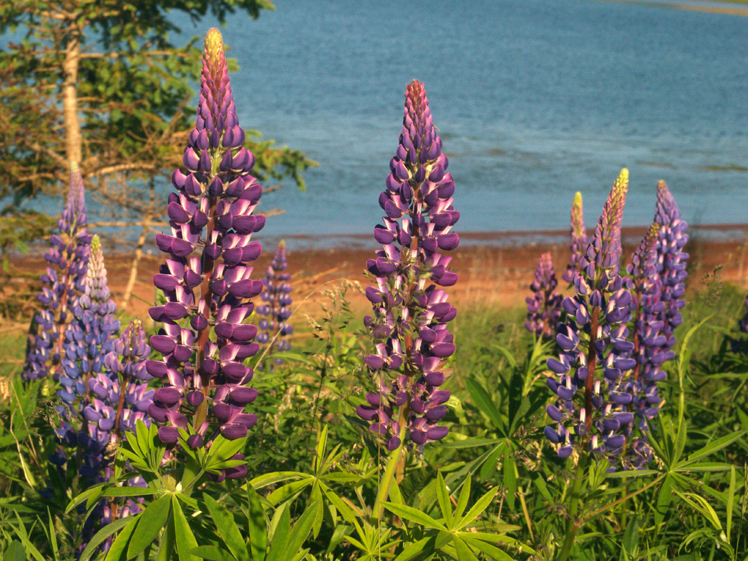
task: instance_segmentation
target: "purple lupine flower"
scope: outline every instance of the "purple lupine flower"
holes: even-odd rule
[[[98,400],[115,410],[113,442],[119,442],[123,432],[134,432],[136,421],[141,420],[148,426],[152,420],[147,416],[147,411],[153,400],[154,390],[148,388],[148,382],[154,378],[146,371],[145,364],[152,349],[146,344],[146,335],[140,320],[133,320],[118,339],[113,342],[112,351],[104,358],[105,372],[90,380],[88,384],[90,392],[95,396],[94,403],[85,409],[95,408]]]
[[[150,308],[151,318],[164,324],[161,332],[150,339],[151,346],[165,359],[148,361],[146,367],[150,374],[165,381],[156,394],[148,413],[160,424],[159,435],[166,444],[176,444],[180,428],[190,431],[190,445],[195,448],[208,445],[215,433],[208,426],[214,424],[223,436],[231,440],[244,437],[256,421],[256,415],[244,413],[245,407],[255,399],[257,392],[245,386],[253,377],[253,370],[243,365],[243,360],[257,353],[259,346],[254,340],[257,330],[255,326],[242,323],[252,313],[254,305],[248,300],[262,293],[263,282],[249,278],[253,268],[247,265],[261,256],[261,245],[251,240],[251,235],[264,227],[265,217],[252,214],[262,194],[262,188],[250,174],[256,158],[244,146],[245,134],[238,122],[227,70],[222,37],[216,28],[206,33],[196,127],[190,135],[183,159],[187,175],[178,170],[171,177],[177,191],[169,196],[168,212],[172,235],[156,235],[156,244],[169,255],[153,282],[166,296],[167,304]],[[244,477],[246,467],[228,469],[221,477]]]
[[[112,349],[112,338],[119,329],[119,323],[114,316],[116,307],[110,296],[103,256],[98,236],[92,236],[88,265],[83,282],[83,293],[72,308],[73,319],[66,330],[59,378],[62,388],[56,393],[63,403],[56,408],[61,417],[61,426],[56,431],[59,446],[55,454],[49,458],[52,463],[61,467],[68,463],[67,450],[77,463],[78,472],[87,486],[106,481],[111,477],[110,467],[112,455],[106,453],[115,423],[115,410],[107,403],[95,397],[91,399],[86,390],[87,384],[103,376],[104,358]],[[109,506],[103,499],[87,519],[82,531],[82,549],[98,528],[111,522]]]
[[[626,453],[620,460],[624,468],[644,469],[653,457],[652,450],[647,441],[648,423],[659,411],[661,400],[657,386],[657,382],[665,379],[666,375],[660,366],[669,358],[670,352],[664,349],[666,339],[661,333],[664,322],[660,319],[665,306],[661,299],[661,282],[657,273],[657,248],[660,225],[655,223],[651,227],[632,257],[632,262],[626,269],[631,276],[630,285],[634,295],[632,307],[635,312],[634,350],[633,355],[637,363],[621,382],[620,386],[621,390],[631,394],[633,399],[630,408],[636,416],[640,436],[633,439],[634,423],[626,425],[626,436],[629,444]]]
[[[73,413],[82,405],[76,403],[79,397],[86,395],[86,388],[88,381],[102,371],[105,356],[112,350],[112,338],[119,330],[119,322],[114,316],[117,307],[110,297],[103,254],[98,236],[93,236],[90,248],[90,255],[84,282],[84,293],[77,301],[72,311],[74,318],[65,333],[65,339],[63,343],[64,357],[61,362],[60,377],[61,389],[56,393]]]
[[[59,365],[64,355],[62,347],[66,329],[71,318],[69,312],[76,304],[78,298],[83,289],[83,280],[86,274],[91,238],[86,229],[87,223],[84,188],[81,174],[77,163],[73,161],[71,165],[71,177],[67,203],[57,224],[59,234],[52,235],[51,240],[52,248],[45,253],[44,258],[51,265],[41,277],[44,287],[37,297],[43,308],[34,319],[39,330],[30,342],[22,377],[26,380],[44,378],[51,366],[56,379]]]
[[[448,295],[443,288],[455,284],[459,275],[447,269],[451,259],[440,252],[456,248],[460,238],[450,230],[460,217],[452,205],[455,186],[450,173],[446,173],[448,161],[433,122],[423,84],[415,80],[407,86],[402,130],[395,157],[390,161],[390,173],[379,202],[386,215],[374,231],[374,238],[384,246],[367,263],[368,272],[376,279],[376,287],[366,288],[366,296],[373,305],[374,315],[364,319],[374,338],[376,353],[365,357],[364,361],[370,372],[378,378],[379,392],[366,394],[367,405],[357,407],[358,415],[371,423],[370,430],[385,437],[389,451],[397,449],[406,435],[418,445],[443,438],[449,429],[437,424],[448,412],[444,403],[451,397],[448,391],[438,389],[444,381],[443,362],[456,351],[447,323],[456,316],[456,309],[447,302]]]
[[[588,241],[583,215],[583,204],[581,192],[576,192],[571,209],[570,226],[570,261],[562,278],[569,283],[573,283],[574,277],[579,271],[581,258],[583,253],[587,247]]]
[[[746,309],[746,313],[745,315],[742,319],[738,321],[738,325],[740,330],[746,333],[748,333],[748,297],[746,297],[744,305]]]
[[[687,228],[687,222],[680,220],[680,212],[674,199],[665,182],[661,180],[657,185],[657,201],[654,222],[660,225],[659,240],[657,251],[657,271],[662,283],[662,295],[661,299],[666,305],[661,317],[664,323],[662,333],[666,338],[665,348],[669,351],[674,347],[676,341],[674,335],[675,328],[682,323],[681,309],[685,304],[683,297],[685,290],[686,268],[689,255],[682,250],[688,241]]]
[[[619,386],[625,373],[635,367],[636,360],[630,357],[635,345],[627,340],[629,333],[626,325],[630,318],[632,297],[620,274],[621,243],[620,232],[622,215],[628,184],[628,170],[623,169],[616,181],[605,204],[593,237],[580,260],[580,272],[574,279],[575,295],[564,299],[562,306],[567,315],[564,324],[559,324],[559,332],[556,339],[561,351],[559,359],[550,358],[546,365],[559,377],[548,377],[548,386],[559,396],[555,403],[547,408],[548,415],[558,425],[545,427],[545,435],[554,443],[559,445],[558,453],[561,458],[569,457],[575,447],[581,450],[587,449],[597,457],[620,454],[627,438],[621,429],[633,421],[633,414],[626,409],[633,397]]]
[[[538,266],[534,273],[535,279],[530,286],[533,296],[526,298],[528,310],[527,319],[525,326],[527,330],[539,337],[550,338],[554,336],[556,326],[561,316],[562,295],[555,291],[557,284],[551,253],[543,253],[540,258]]]
[[[265,316],[258,324],[260,331],[256,340],[262,345],[266,346],[268,356],[275,350],[281,351],[290,350],[291,346],[287,338],[293,331],[293,327],[287,322],[292,313],[290,307],[292,300],[290,294],[292,289],[289,283],[290,274],[282,272],[287,269],[285,241],[280,241],[278,245],[272,261],[267,269],[261,298],[264,303],[256,308],[258,314]],[[277,360],[279,365],[283,361]]]

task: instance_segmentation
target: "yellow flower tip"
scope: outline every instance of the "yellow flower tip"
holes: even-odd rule
[[[281,240],[279,243],[279,247],[281,248],[285,248],[286,244],[285,240]]]
[[[623,168],[620,173],[617,180],[617,183],[623,183],[628,184],[629,178],[629,171],[627,168]]]
[[[578,191],[577,193],[576,191],[573,201],[573,206],[577,208],[581,207],[582,205],[582,193]]]
[[[100,241],[100,239],[98,235],[94,235],[91,242],[90,250],[93,254],[93,252],[97,252],[99,251],[101,246]]]
[[[70,167],[71,173],[79,173],[80,170],[78,162],[75,160],[70,160]]]
[[[209,56],[214,57],[218,56],[224,52],[224,45],[221,32],[216,28],[210,28],[206,34],[204,44],[204,53]]]

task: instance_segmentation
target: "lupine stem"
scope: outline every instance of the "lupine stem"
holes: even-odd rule
[[[392,482],[397,470],[404,447],[405,429],[406,425],[401,423],[400,438],[401,443],[396,449],[391,452],[383,477],[380,483],[376,500],[372,512],[375,521],[381,519],[384,508],[383,502],[387,500]]]
[[[577,517],[582,484],[589,457],[587,454],[580,454],[576,474],[576,478],[573,485],[569,509],[565,540],[557,561],[566,561],[568,558],[574,543],[577,532],[582,524],[577,521]]]
[[[590,315],[591,319],[590,328],[590,338],[587,359],[588,375],[585,381],[585,406],[587,415],[585,422],[588,436],[592,428],[592,413],[593,409],[592,398],[594,383],[594,376],[597,359],[597,352],[595,347],[597,336],[600,308],[596,306],[592,310]]]

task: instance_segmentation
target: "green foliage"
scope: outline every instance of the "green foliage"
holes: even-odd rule
[[[85,559],[300,561],[506,559],[562,560],[567,559],[716,559],[743,560],[748,555],[747,428],[744,393],[748,361],[742,347],[743,337],[715,309],[737,316],[743,300],[727,285],[716,295],[698,294],[677,334],[680,346],[661,391],[668,403],[649,434],[656,458],[647,470],[605,474],[605,466],[573,460],[562,462],[544,441],[545,407],[548,401],[543,364],[554,348],[522,333],[519,313],[474,310],[475,318],[463,318],[458,334],[469,332],[453,363],[450,433],[441,444],[388,457],[354,414],[364,382],[358,365],[366,347],[354,328],[346,291],[356,287],[347,285],[325,293],[325,312],[297,336],[293,352],[283,353],[283,365],[256,370],[258,423],[246,440],[229,442],[219,437],[209,450],[178,452],[177,462],[162,462],[167,449],[158,438],[156,428],[143,425],[119,447],[111,481],[83,490],[44,465],[52,444],[50,418],[41,413],[47,406],[48,386],[13,384],[14,399],[1,403],[0,466],[5,497],[0,502],[0,551],[5,559],[73,559],[83,522],[102,497],[141,498],[143,512],[102,527],[79,557]],[[241,461],[230,459],[238,450],[247,455],[251,475],[243,482],[215,484],[207,475]],[[126,482],[135,475],[143,476],[148,487],[127,487]],[[68,491],[39,496],[48,483]],[[99,548],[110,542],[107,554]]]
[[[4,168],[0,196],[12,195],[17,203],[43,190],[53,190],[65,177],[69,158],[79,160],[84,178],[121,174],[142,181],[173,170],[179,164],[193,113],[193,82],[199,78],[200,52],[195,46],[195,37],[182,46],[171,41],[180,31],[168,14],[177,9],[196,21],[209,13],[223,24],[233,16],[258,18],[261,11],[275,9],[270,0],[209,0],[130,2],[111,0],[105,2],[26,0],[0,6],[0,34],[15,33],[17,38],[0,55],[0,124],[4,132],[0,144],[0,155]],[[298,150],[274,147],[272,141],[248,140],[247,147],[255,150],[257,174],[262,178],[291,176],[303,190],[302,172],[313,163]],[[75,113],[64,114],[65,102],[75,104],[81,122]],[[259,133],[251,132],[248,137],[260,137]]]

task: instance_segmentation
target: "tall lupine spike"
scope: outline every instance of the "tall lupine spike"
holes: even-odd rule
[[[226,438],[232,440],[244,437],[256,421],[256,415],[244,413],[245,407],[255,399],[257,392],[245,386],[253,377],[253,370],[243,365],[243,360],[256,354],[260,346],[254,340],[257,328],[243,323],[255,308],[250,299],[262,293],[263,282],[249,278],[253,269],[247,265],[259,257],[262,245],[251,240],[251,235],[264,227],[266,217],[253,215],[263,189],[250,174],[255,158],[244,146],[245,133],[239,126],[227,70],[221,34],[216,28],[206,33],[196,126],[189,136],[183,159],[187,175],[176,169],[171,180],[177,191],[169,196],[168,212],[172,235],[157,234],[157,246],[169,255],[153,282],[166,296],[167,304],[150,308],[151,318],[164,324],[161,332],[150,339],[151,346],[163,356],[163,360],[148,361],[146,368],[150,374],[165,381],[157,392],[148,413],[160,424],[159,435],[165,444],[176,445],[180,428],[190,432],[189,444],[194,448],[209,446],[216,434],[211,424]],[[226,469],[219,477],[242,478],[246,473],[246,466]]]
[[[259,321],[258,327],[261,331],[257,337],[257,341],[266,347],[266,355],[270,356],[274,350],[282,351],[290,350],[291,346],[287,338],[293,331],[293,327],[287,322],[292,313],[290,306],[292,304],[290,278],[290,274],[284,272],[287,268],[286,247],[284,241],[280,241],[278,245],[271,264],[267,267],[263,290],[261,297],[264,303],[256,309],[257,313],[266,317]],[[276,364],[283,362],[277,359]]]
[[[662,294],[661,298],[665,305],[661,318],[664,323],[662,333],[666,338],[665,348],[669,351],[674,347],[676,341],[674,335],[675,328],[682,323],[681,309],[685,304],[684,298],[687,262],[689,255],[682,250],[688,241],[687,228],[687,222],[680,220],[680,212],[674,199],[665,182],[661,180],[657,185],[657,201],[654,222],[660,225],[657,261],[657,271],[662,282]]]
[[[631,394],[633,398],[631,408],[638,421],[639,437],[634,438],[634,423],[627,425],[627,438],[629,442],[627,453],[620,459],[624,468],[644,469],[652,459],[652,452],[647,440],[648,423],[658,412],[661,401],[657,386],[658,381],[665,379],[666,375],[661,368],[662,363],[668,358],[669,352],[662,348],[667,339],[661,334],[663,323],[660,318],[665,306],[661,299],[661,282],[657,273],[657,250],[660,225],[655,223],[650,228],[632,257],[632,263],[626,268],[631,277],[630,284],[634,294],[632,306],[635,311],[634,351],[633,355],[637,362],[633,370],[629,372],[620,385],[622,390]]]
[[[630,318],[632,297],[619,274],[621,251],[620,236],[621,220],[628,184],[628,170],[624,169],[617,179],[605,204],[593,237],[580,261],[580,274],[574,278],[575,295],[565,298],[562,305],[567,314],[565,322],[558,325],[557,342],[561,350],[559,359],[549,359],[547,365],[558,377],[548,377],[548,386],[559,396],[555,403],[547,408],[548,415],[558,426],[545,428],[545,434],[554,443],[559,445],[558,453],[561,458],[569,457],[575,446],[581,450],[587,450],[597,457],[613,457],[620,454],[626,441],[625,427],[633,421],[633,414],[626,409],[632,400],[632,395],[624,391],[620,384],[626,372],[634,368],[636,360],[630,357],[635,345],[627,340],[629,333],[626,325]]]
[[[71,176],[67,203],[57,224],[59,232],[51,237],[52,248],[44,254],[44,258],[51,265],[41,277],[44,287],[37,297],[43,307],[34,320],[37,331],[35,335],[30,335],[23,375],[26,380],[38,379],[46,376],[51,367],[56,378],[57,370],[64,355],[63,348],[64,337],[70,318],[69,310],[74,307],[80,294],[83,290],[83,281],[87,267],[91,238],[86,229],[87,222],[83,181],[78,165],[74,160],[71,164]]]
[[[570,262],[562,278],[569,283],[573,283],[575,275],[579,272],[581,259],[588,243],[588,240],[583,215],[583,202],[581,192],[576,192],[571,209],[570,226]]]
[[[438,389],[444,381],[443,361],[456,351],[447,323],[456,316],[456,309],[447,302],[447,293],[441,288],[455,284],[459,275],[447,269],[451,259],[440,252],[456,248],[460,238],[450,230],[460,217],[453,205],[454,181],[447,171],[448,159],[442,152],[442,143],[434,126],[423,84],[415,80],[407,86],[402,130],[395,157],[390,161],[391,174],[386,179],[386,190],[380,195],[379,202],[386,215],[374,231],[374,238],[384,246],[366,264],[377,286],[367,288],[366,295],[373,305],[374,315],[366,317],[365,322],[372,332],[376,353],[365,357],[364,361],[370,372],[378,378],[379,392],[366,395],[368,405],[359,406],[356,413],[371,424],[371,430],[385,437],[389,451],[397,449],[406,435],[418,445],[443,438],[449,429],[437,424],[447,413],[445,404],[450,395],[448,391]]]
[[[540,258],[538,266],[534,272],[535,279],[530,286],[533,296],[526,298],[528,310],[527,318],[528,320],[525,324],[526,329],[537,336],[548,339],[554,337],[556,325],[560,319],[561,311],[562,295],[555,291],[557,284],[551,253],[543,253]]]
[[[84,293],[77,301],[72,311],[74,318],[66,332],[63,347],[65,355],[61,362],[60,381],[62,388],[56,393],[73,412],[82,406],[79,402],[76,406],[77,399],[86,395],[86,388],[88,381],[102,371],[105,356],[112,350],[112,338],[119,330],[119,322],[114,316],[117,307],[111,298],[107,282],[107,272],[105,267],[103,254],[98,236],[93,236],[90,248],[90,256],[84,282]]]
[[[63,403],[56,408],[61,417],[61,426],[56,432],[60,447],[50,458],[51,463],[64,466],[68,460],[65,448],[76,458],[78,472],[88,486],[109,480],[112,456],[105,453],[110,443],[115,422],[115,409],[95,396],[91,400],[86,391],[87,385],[100,377],[105,357],[113,348],[112,338],[119,329],[119,323],[114,316],[116,307],[110,296],[99,237],[94,235],[90,247],[90,255],[84,281],[84,293],[76,302],[72,310],[73,319],[65,333],[63,347],[64,357],[61,362],[60,377],[61,389],[56,393]],[[102,502],[88,518],[83,530],[83,541],[87,542],[92,537],[97,525],[105,525],[112,521],[108,503]]]

